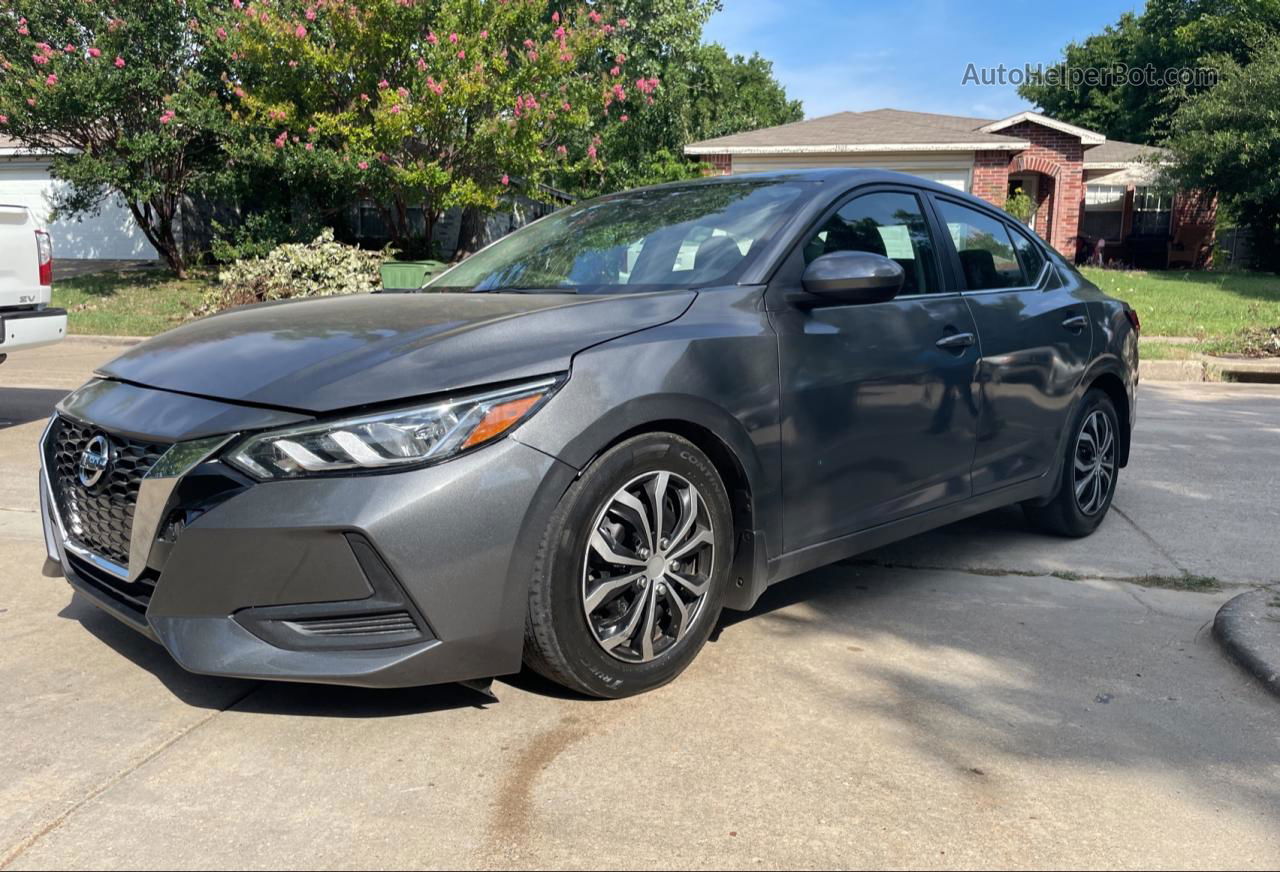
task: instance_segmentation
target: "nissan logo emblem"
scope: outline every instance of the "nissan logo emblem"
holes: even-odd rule
[[[79,461],[78,476],[80,483],[87,488],[91,488],[99,482],[111,464],[111,445],[105,435],[98,434],[91,438],[82,453]]]

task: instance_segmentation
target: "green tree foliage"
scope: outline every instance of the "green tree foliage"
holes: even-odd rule
[[[224,162],[217,143],[225,124],[218,64],[202,52],[202,23],[208,16],[204,0],[13,0],[0,4],[0,131],[33,149],[53,153],[52,174],[70,184],[58,187],[55,211],[68,216],[96,212],[107,195],[120,194],[149,241],[179,276],[185,276],[186,260],[175,226],[180,205],[188,193],[212,185]]]
[[[1141,14],[1124,13],[1116,23],[1080,42],[1068,43],[1057,67],[1109,69],[1120,63],[1132,69],[1151,69],[1160,74],[1172,69],[1212,66],[1209,56],[1247,63],[1253,47],[1268,36],[1280,33],[1280,0],[1150,0]],[[1157,87],[1142,83],[1118,82],[1072,86],[1032,81],[1018,88],[1020,94],[1050,116],[1105,133],[1110,138],[1149,144],[1159,142],[1171,130],[1170,119],[1182,99],[1205,88]]]
[[[563,174],[561,184],[570,191],[583,196],[701,175],[701,168],[683,156],[684,145],[711,137],[803,119],[801,102],[788,99],[782,86],[774,79],[771,64],[761,57],[729,56],[721,45],[701,43],[703,27],[712,14],[720,8],[719,0],[619,0],[618,9],[635,25],[623,35],[619,53],[626,56],[632,77],[660,83],[660,90],[628,105],[628,122],[597,131],[608,159],[592,173]]]
[[[229,147],[237,163],[274,170],[287,183],[319,189],[335,203],[367,199],[379,206],[396,247],[420,250],[437,215],[452,207],[491,207],[518,181],[530,196],[555,172],[598,172],[604,160],[598,128],[620,123],[632,91],[624,59],[614,60],[631,22],[594,8],[554,12],[544,0],[362,0],[358,3],[283,0],[234,2],[217,31],[219,52],[226,54],[231,98],[229,110],[240,136]],[[412,208],[420,206],[425,222],[415,222]]]
[[[1166,143],[1173,155],[1171,163],[1164,168],[1169,181],[1181,187],[1218,191],[1223,205],[1254,232],[1254,248],[1266,269],[1280,272],[1280,123],[1280,37],[1266,41],[1246,65],[1224,56],[1213,59],[1222,67],[1222,77],[1211,90],[1188,96],[1173,115],[1172,134]]]

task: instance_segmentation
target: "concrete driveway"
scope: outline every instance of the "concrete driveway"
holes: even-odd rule
[[[596,867],[1274,867],[1280,863],[1280,706],[1223,658],[1207,632],[1213,613],[1241,582],[1274,582],[1280,460],[1280,388],[1145,384],[1133,464],[1122,474],[1115,512],[1094,538],[1070,543],[1028,533],[1014,512],[993,513],[774,587],[752,614],[726,613],[714,640],[678,682],[645,697],[615,703],[572,699],[528,675],[495,683],[496,705],[455,686],[387,692],[218,680],[185,674],[155,646],[73,597],[63,581],[41,577],[34,443],[54,401],[115,350],[80,341],[18,356],[0,368],[0,510],[0,725],[0,867]],[[1228,585],[1217,593],[1189,593],[1113,580],[1145,575],[1165,584],[1188,575],[1214,575]]]

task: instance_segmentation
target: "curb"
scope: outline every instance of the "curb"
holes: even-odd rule
[[[1214,619],[1213,634],[1231,659],[1253,676],[1270,692],[1280,697],[1280,593],[1272,589],[1257,589],[1236,596],[1222,606]]]
[[[1205,357],[1197,359],[1169,360],[1141,360],[1139,364],[1139,376],[1141,380],[1156,381],[1205,382],[1230,382],[1280,384],[1280,362]]]
[[[81,334],[68,334],[62,341],[74,344],[81,343],[91,343],[110,346],[125,347],[130,347],[145,341],[149,337],[118,336],[112,335]]]

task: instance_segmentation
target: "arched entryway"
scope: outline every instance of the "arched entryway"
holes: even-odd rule
[[[1008,190],[1010,194],[1019,187],[1032,198],[1036,208],[1030,223],[1036,233],[1061,251],[1068,240],[1053,239],[1054,227],[1054,212],[1058,204],[1059,182],[1062,168],[1059,164],[1043,157],[1018,155],[1009,164]]]

